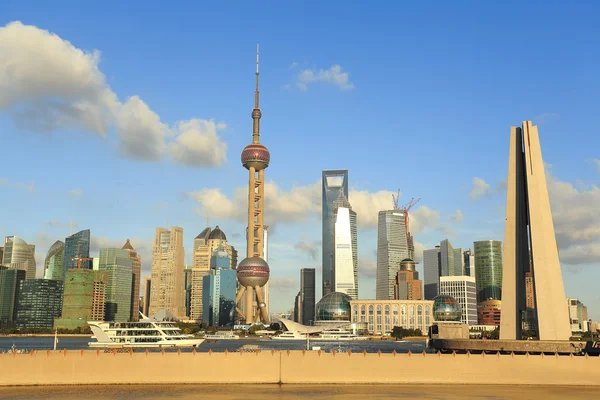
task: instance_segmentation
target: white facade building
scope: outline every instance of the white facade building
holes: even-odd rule
[[[434,321],[433,314],[433,301],[421,300],[358,300],[350,302],[351,310],[351,322],[356,323],[366,323],[368,328],[369,333],[383,335],[391,332],[394,327],[400,327],[406,329],[420,329],[423,335],[427,334],[429,328]]]
[[[334,262],[335,268],[334,291],[347,294],[353,299],[357,299],[358,296],[354,273],[354,266],[355,262],[353,253],[351,224],[350,215],[350,209],[345,207],[339,207],[337,210],[334,232],[334,253],[335,257]]]
[[[478,324],[477,307],[477,300],[476,281],[474,277],[466,276],[442,276],[440,279],[440,294],[452,296],[460,304],[462,311],[461,322],[466,323],[470,326]]]

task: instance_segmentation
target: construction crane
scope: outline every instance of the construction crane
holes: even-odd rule
[[[80,257],[75,257],[70,260],[75,261],[77,261],[77,269],[80,269],[82,261],[89,260],[93,260],[93,258],[86,257],[82,257],[81,253],[79,256]]]
[[[402,209],[404,212],[405,221],[405,225],[407,233],[408,234],[410,230],[409,229],[409,211],[422,199],[420,198],[416,199],[415,201],[414,196],[407,204],[402,207]]]
[[[399,188],[396,195],[392,194],[392,196],[394,208],[396,211],[399,207],[398,206],[400,194],[400,190]]]

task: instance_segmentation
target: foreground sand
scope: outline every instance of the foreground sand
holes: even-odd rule
[[[435,386],[425,385],[264,385],[187,385],[143,386],[139,385],[123,386],[100,386],[10,387],[0,388],[0,399],[48,399],[65,400],[86,399],[90,400],[125,399],[168,399],[189,400],[196,399],[237,400],[258,399],[263,400],[298,399],[309,398],[318,400],[331,399],[342,400],[375,399],[379,400],[396,399],[408,400],[413,399],[457,400],[468,399],[542,399],[546,400],[579,399],[596,399],[599,393],[597,388],[576,386],[565,387],[521,386],[516,385],[508,386],[491,385],[487,386],[471,385],[439,385]]]

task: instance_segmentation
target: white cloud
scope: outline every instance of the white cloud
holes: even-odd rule
[[[291,69],[295,69],[298,65],[298,63],[294,61],[295,62],[292,62],[289,66],[290,71]]]
[[[600,173],[600,159],[594,159],[593,161],[596,166],[597,172]]]
[[[290,290],[299,289],[299,284],[292,278],[288,276],[284,277],[280,277],[272,278],[269,281],[269,288],[279,290]]]
[[[78,188],[75,188],[68,192],[68,195],[72,197],[80,197],[84,194],[83,193],[82,189]]]
[[[459,223],[463,221],[464,217],[463,212],[459,209],[457,209],[454,216],[452,218],[452,222],[457,223]]]
[[[172,158],[179,164],[194,167],[202,167],[222,165],[226,160],[227,144],[221,141],[216,131],[225,129],[226,125],[222,123],[216,124],[212,121],[193,119],[188,121],[178,123],[176,128],[177,132],[175,141],[169,144],[169,152]]]
[[[0,178],[0,184],[8,184],[9,180],[6,178]]]
[[[35,182],[33,181],[29,184],[21,182],[17,182],[15,183],[16,187],[22,190],[28,191],[35,194],[36,190]]]
[[[481,197],[486,197],[490,195],[491,189],[490,184],[486,183],[484,179],[478,177],[474,177],[472,181],[473,187],[472,192],[471,190],[470,197],[473,199],[477,199]]]
[[[118,140],[118,148],[124,155],[135,159],[156,161],[169,154],[173,161],[181,165],[192,167],[218,166],[225,162],[226,145],[215,132],[225,127],[223,123],[216,124],[212,121],[193,119],[176,123],[174,127],[170,127],[137,96],[131,96],[122,104],[106,82],[106,78],[99,68],[100,51],[88,52],[77,48],[69,42],[50,32],[17,21],[0,28],[0,110],[10,114],[19,128],[30,130],[48,132],[66,128],[73,128],[105,136],[114,129]]]
[[[343,90],[354,89],[354,84],[349,79],[349,72],[342,72],[342,67],[336,64],[331,66],[329,69],[325,70],[306,69],[301,71],[296,78],[295,86],[302,91],[308,90],[308,85],[317,82],[324,82],[332,84]]]
[[[314,241],[301,241],[294,244],[294,248],[309,255],[311,259],[316,260],[321,246],[321,240],[316,240]]]

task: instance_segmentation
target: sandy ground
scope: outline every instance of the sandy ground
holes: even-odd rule
[[[169,399],[190,400],[194,399],[239,400],[258,399],[262,400],[297,399],[311,398],[316,400],[333,399],[339,400],[370,399],[378,400],[391,399],[407,400],[412,399],[450,400],[475,399],[495,400],[500,399],[542,399],[546,400],[571,399],[589,399],[600,398],[600,389],[592,387],[564,386],[513,386],[441,385],[280,385],[268,385],[186,385],[176,386],[170,385],[142,386],[138,385],[120,386],[18,387],[0,388],[0,399],[57,399],[64,400],[85,399],[94,400],[117,399]]]

